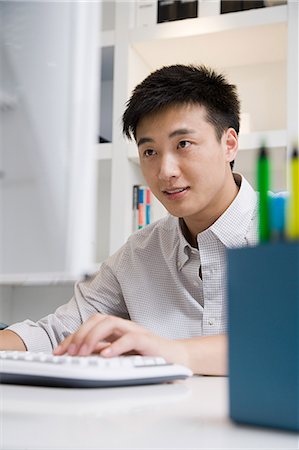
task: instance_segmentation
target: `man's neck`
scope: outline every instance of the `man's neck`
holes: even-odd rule
[[[180,227],[183,234],[188,243],[194,248],[198,248],[197,238],[191,234],[190,230],[188,228],[183,218],[179,218]]]
[[[212,224],[216,222],[227,209],[231,204],[238,194],[239,188],[233,177],[230,191],[230,195],[227,196],[227,201],[223,203],[222,208],[219,208],[216,212],[207,214],[207,218],[201,217],[197,219],[192,220],[191,218],[180,218],[180,222],[182,231],[186,239],[192,247],[198,248],[197,237],[198,233],[200,233],[209,228]]]

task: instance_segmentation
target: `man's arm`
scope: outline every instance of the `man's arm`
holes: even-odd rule
[[[12,350],[25,351],[27,350],[25,345],[22,339],[14,332],[10,330],[4,330],[0,331],[0,350]]]
[[[205,336],[195,337],[188,339],[176,340],[166,339],[155,335],[139,325],[131,321],[112,316],[97,314],[90,318],[81,326],[77,332],[69,336],[55,349],[54,353],[58,355],[66,354],[86,356],[93,353],[99,353],[103,356],[111,357],[133,352],[143,355],[154,356],[161,356],[169,362],[179,363],[189,367],[195,374],[208,375],[227,375],[227,339],[225,335]]]
[[[95,313],[100,310],[108,314],[112,313],[124,317],[128,317],[128,312],[122,294],[120,286],[117,279],[109,265],[113,258],[118,258],[117,253],[106,262],[102,264],[99,270],[94,276],[83,282],[79,281],[75,286],[75,290],[73,298],[67,303],[57,308],[55,312],[37,321],[28,320],[10,325],[6,330],[0,332],[0,350],[18,350],[41,351],[50,352],[68,335],[75,332],[90,315]]]
[[[187,363],[186,365],[190,367],[194,373],[204,375],[216,375],[220,376],[227,375],[228,370],[227,363],[228,351],[227,335],[214,335],[212,336],[205,336],[190,338],[192,339],[182,340],[181,342],[185,348],[185,352],[187,356]]]

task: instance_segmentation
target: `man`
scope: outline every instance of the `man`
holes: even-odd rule
[[[226,247],[250,245],[256,242],[255,212],[256,206],[256,194],[244,178],[232,173],[233,162],[237,154],[240,106],[235,86],[228,83],[223,76],[205,67],[176,65],[163,68],[149,75],[133,92],[123,117],[123,134],[135,139],[138,146],[141,170],[151,191],[166,208],[170,215],[133,234],[122,248],[102,264],[98,272],[90,280],[76,284],[74,296],[69,303],[58,308],[56,312],[35,323],[28,321],[14,325],[0,333],[0,348],[52,351],[56,354],[87,355],[96,352],[108,357],[133,352],[145,355],[160,355],[171,362],[181,363],[190,367],[194,373],[218,375],[227,374],[226,310],[225,293],[226,282],[225,257]]]

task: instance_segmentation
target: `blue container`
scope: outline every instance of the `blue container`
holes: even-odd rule
[[[299,242],[281,242],[260,245],[255,247],[228,250],[228,302],[229,324],[228,328],[229,338],[229,385],[230,417],[237,422],[299,431],[299,266]]]

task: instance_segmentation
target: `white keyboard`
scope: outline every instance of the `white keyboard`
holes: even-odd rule
[[[98,356],[56,356],[50,353],[37,352],[0,351],[0,383],[10,384],[34,385],[60,387],[105,387],[150,384],[174,381],[192,376],[191,370],[181,365],[168,363],[162,357],[136,356],[122,356],[111,358],[106,358]]]

